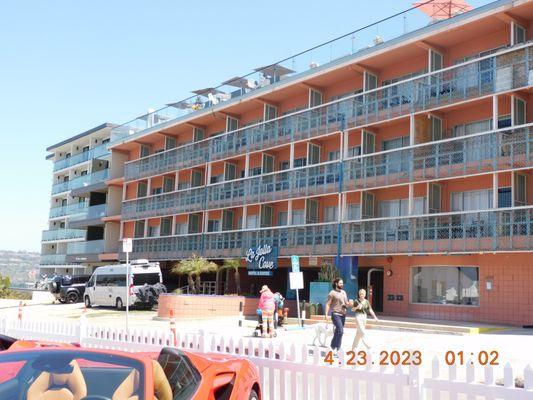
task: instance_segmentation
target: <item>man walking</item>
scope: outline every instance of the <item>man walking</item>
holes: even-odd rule
[[[336,353],[341,347],[343,332],[347,310],[348,307],[353,307],[353,303],[348,300],[346,292],[343,289],[343,280],[340,278],[336,278],[332,284],[333,290],[330,291],[325,308],[325,314],[326,324],[328,321],[328,315],[331,308],[331,319],[335,328],[333,337],[331,343],[331,349]]]

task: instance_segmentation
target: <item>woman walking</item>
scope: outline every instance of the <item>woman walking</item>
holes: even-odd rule
[[[272,338],[274,335],[274,329],[273,318],[275,307],[274,296],[272,292],[267,285],[263,285],[260,292],[261,296],[260,296],[258,308],[261,309],[262,315],[262,336]]]
[[[373,310],[369,302],[366,298],[366,289],[360,289],[358,293],[358,298],[355,302],[354,307],[351,311],[355,311],[356,315],[356,320],[357,330],[356,335],[353,342],[352,349],[355,352],[361,340],[365,346],[369,349],[371,348],[366,337],[366,325],[367,315],[369,314],[377,321],[378,319]]]

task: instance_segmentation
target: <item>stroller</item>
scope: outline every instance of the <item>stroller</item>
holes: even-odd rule
[[[262,310],[258,308],[256,312],[258,316],[258,324],[255,328],[253,334],[254,337],[259,337],[263,335],[263,331],[262,322],[263,324],[262,315]],[[273,331],[273,336],[276,337],[277,335],[275,328],[268,325],[267,328],[270,332],[271,328]]]

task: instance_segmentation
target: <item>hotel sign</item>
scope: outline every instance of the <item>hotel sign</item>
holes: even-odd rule
[[[251,248],[246,251],[245,259],[247,264],[248,275],[257,276],[273,276],[273,270],[277,269],[277,265],[278,251],[277,247],[264,244],[266,245],[261,245]]]

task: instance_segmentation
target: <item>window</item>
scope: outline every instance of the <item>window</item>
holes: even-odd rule
[[[294,166],[295,168],[300,167],[306,166],[307,164],[307,158],[305,157],[301,158],[299,158],[294,160]]]
[[[208,220],[208,232],[216,232],[220,231],[220,221],[218,220]]]
[[[205,136],[205,130],[197,127],[194,127],[193,130],[193,142],[197,142],[203,140]]]
[[[366,192],[362,192],[361,202],[362,204],[362,218],[373,218],[374,216],[374,195],[371,193]]]
[[[360,210],[360,205],[358,204],[348,204],[347,209],[347,211],[346,220],[351,221],[355,220],[359,220],[361,219]]]
[[[159,237],[160,235],[160,226],[148,226],[148,237]]]
[[[88,171],[86,170],[82,171],[81,171],[80,175],[82,176],[86,176],[88,173]]]
[[[177,141],[175,137],[171,137],[167,136],[166,138],[165,136],[165,150],[168,150],[176,147],[177,143]]]
[[[89,151],[89,146],[85,146],[82,148],[82,152],[84,153]]]
[[[211,184],[216,184],[214,183],[222,182],[222,180],[223,176],[221,175],[217,175],[215,176],[211,176],[210,181]]]
[[[175,234],[178,235],[186,235],[187,233],[187,227],[188,227],[187,223],[177,223],[175,227]]]
[[[512,24],[512,28],[513,26],[511,45],[517,45],[515,44],[525,43],[526,39],[526,29],[521,26],[517,24],[513,21]]]
[[[480,190],[476,191],[459,192],[452,193],[452,211],[469,211],[486,210],[492,208],[492,190]]]
[[[271,120],[277,117],[277,108],[268,104],[265,103],[264,108],[264,120],[266,121]]]
[[[324,222],[333,222],[337,221],[337,215],[338,207],[336,206],[331,206],[329,207],[325,207],[324,210]]]
[[[375,152],[375,136],[373,133],[363,130],[363,147],[362,154],[370,154]]]
[[[288,216],[288,212],[280,212],[278,213],[277,226],[286,226],[287,224]]]
[[[262,173],[269,173],[274,172],[274,157],[268,154],[262,154]]]
[[[284,162],[280,162],[280,170],[285,170],[289,169],[290,165],[290,162],[288,161],[282,161]]]
[[[309,161],[309,165],[312,165],[320,163],[321,147],[317,145],[310,143],[308,143],[308,152],[307,157]]]
[[[348,157],[353,157],[360,156],[361,154],[361,146],[355,146],[348,149]]]
[[[411,270],[411,290],[413,303],[440,304],[447,304],[475,306],[479,305],[479,290],[478,286],[479,282],[479,272],[477,267],[413,267]]]
[[[160,236],[169,236],[171,235],[172,219],[171,217],[161,218],[161,225]]]
[[[511,195],[512,191],[510,187],[506,187],[508,188],[499,188],[498,191],[498,207],[501,208],[505,208],[512,207],[512,197]]]
[[[136,286],[141,286],[145,284],[145,283],[149,285],[154,285],[158,283],[160,283],[160,275],[157,273],[138,273],[133,275],[133,285]]]
[[[514,172],[514,206],[526,206],[526,175]]]
[[[333,151],[328,153],[328,161],[334,161],[339,160],[340,156],[340,150],[336,150],[338,151]]]
[[[153,188],[151,192],[152,195],[157,195],[162,193],[162,187],[155,187],[157,188]]]
[[[236,173],[237,168],[235,164],[231,163],[225,163],[224,166],[225,166],[224,171],[224,181],[228,181],[236,179],[237,176]]]
[[[261,227],[268,227],[272,226],[273,212],[273,207],[268,205],[261,205],[260,209],[261,219],[260,221]]]
[[[224,231],[228,231],[233,230],[234,212],[235,211],[229,210],[223,210],[222,219],[222,230]]]
[[[309,89],[309,107],[313,107],[318,106],[322,104],[322,93],[321,93],[318,91],[311,89]]]
[[[137,196],[138,198],[147,196],[147,191],[148,187],[146,182],[142,181],[139,181],[137,185]]]
[[[203,177],[203,175],[201,171],[193,170],[191,174],[191,187],[197,187],[202,185]]]
[[[255,215],[248,215],[246,219],[246,229],[255,229],[259,228],[259,215],[257,214]]]
[[[110,142],[110,138],[105,138],[107,139],[103,139],[101,143],[101,144],[105,144]]]
[[[140,158],[146,157],[150,155],[150,149],[149,147],[145,145],[141,145],[140,150]]]
[[[171,192],[174,190],[175,182],[173,178],[165,177],[163,179],[163,192],[168,193],[166,192]]]
[[[233,131],[238,129],[238,122],[240,122],[236,119],[231,117],[227,117],[226,120],[226,132],[228,132]]]
[[[526,105],[525,101],[517,97],[513,97],[514,107],[513,118],[514,116],[513,125],[520,125],[525,124],[526,120]]]
[[[293,210],[292,215],[292,225],[304,225],[305,223],[304,216],[305,218],[305,211],[303,210]]]
[[[306,199],[306,218],[305,223],[307,224],[318,223],[318,208],[319,206],[318,201],[310,199]]]
[[[189,214],[188,227],[188,233],[190,234],[199,233],[200,231],[200,216],[197,214]]]
[[[144,235],[145,221],[143,220],[139,221],[135,221],[134,230],[134,237],[136,238],[140,238],[144,237]]]

